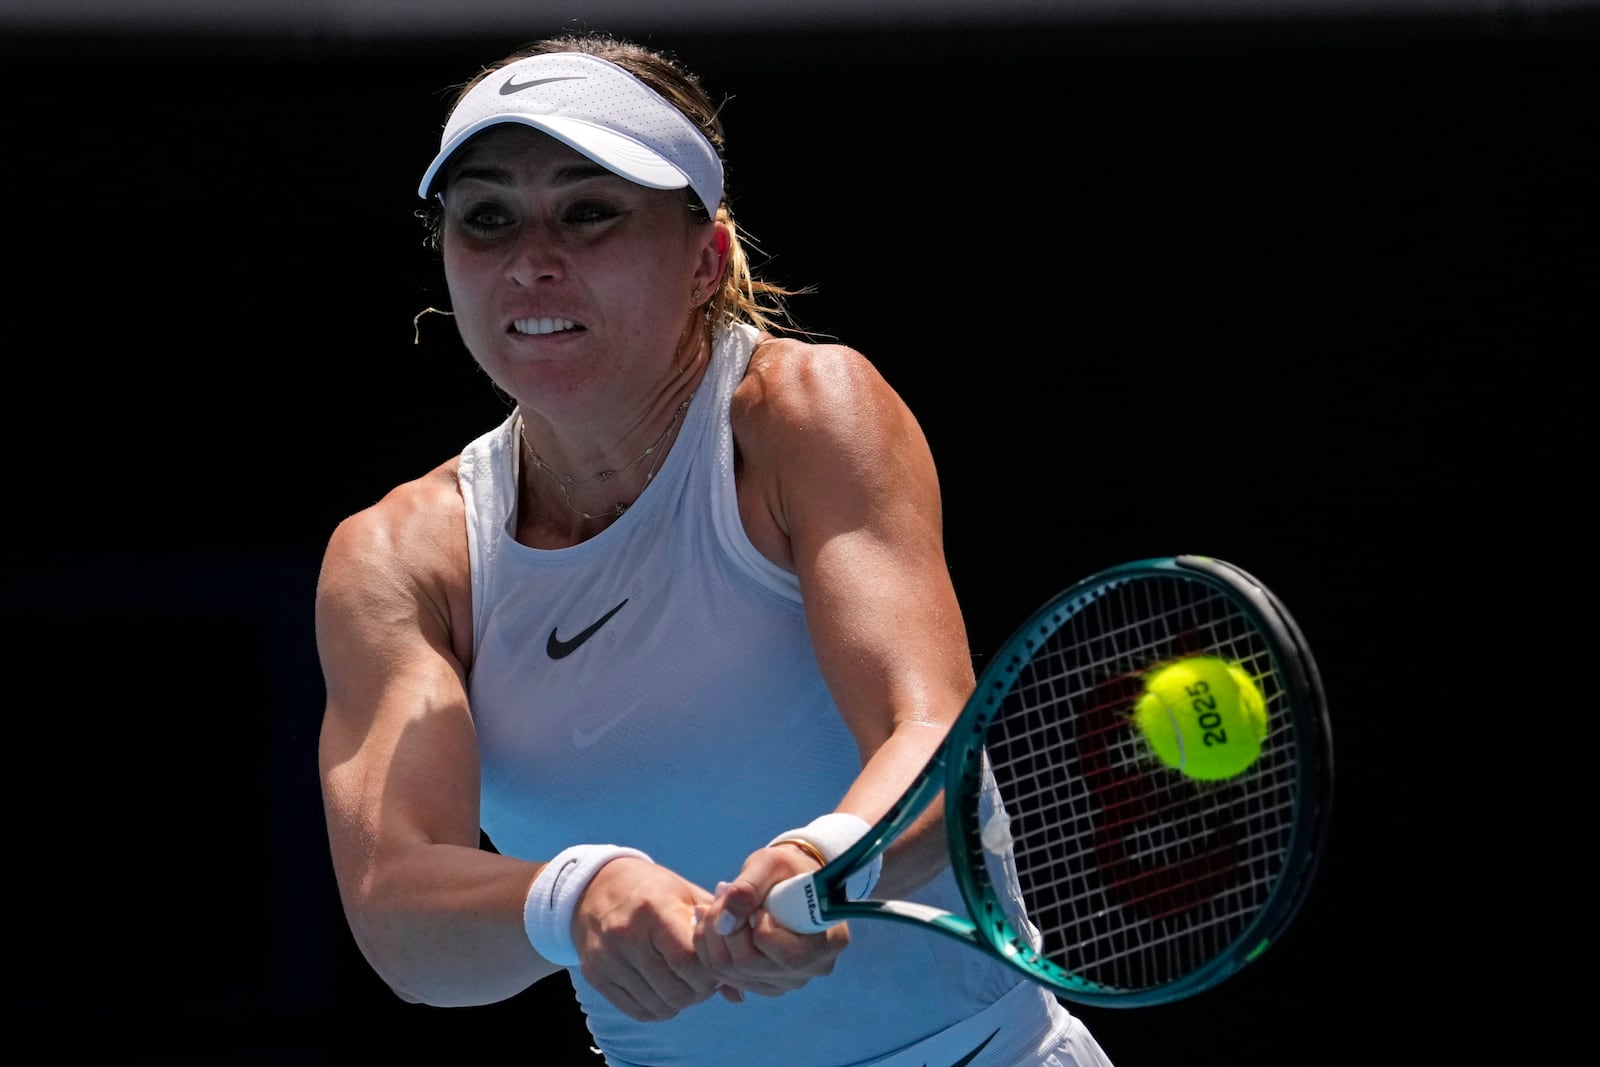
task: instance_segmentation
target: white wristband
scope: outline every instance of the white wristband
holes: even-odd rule
[[[572,924],[577,903],[593,877],[607,862],[620,857],[637,857],[653,863],[649,856],[637,849],[612,845],[583,844],[570,847],[559,853],[545,865],[530,887],[524,906],[524,927],[529,941],[537,952],[548,961],[566,967],[576,966],[580,961],[572,935]]]
[[[785,841],[801,841],[813,847],[822,855],[825,863],[831,863],[858,841],[871,827],[866,821],[850,813],[833,812],[819,817],[804,827],[780,834],[768,843],[768,848]],[[871,893],[881,872],[882,858],[881,853],[872,858],[866,867],[850,876],[846,882],[846,895],[853,900],[859,900]]]

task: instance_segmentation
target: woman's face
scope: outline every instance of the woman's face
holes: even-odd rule
[[[616,402],[618,389],[647,391],[680,367],[679,350],[697,303],[692,294],[697,285],[709,291],[718,269],[715,226],[691,216],[682,190],[651,190],[623,179],[549,136],[516,123],[494,126],[465,146],[450,163],[444,203],[443,263],[457,325],[466,346],[494,382],[520,402],[549,411],[564,408],[574,412]]]

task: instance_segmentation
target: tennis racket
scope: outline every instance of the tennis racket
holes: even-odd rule
[[[948,935],[989,953],[1074,1002],[1130,1007],[1178,1001],[1212,987],[1262,955],[1298,911],[1314,876],[1326,836],[1332,795],[1331,735],[1318,671],[1301,631],[1275,595],[1235,565],[1207,557],[1180,556],[1127,563],[1100,572],[1059,593],[1019,627],[991,661],[939,750],[895,806],[859,840],[825,867],[775,885],[764,905],[783,926],[807,933],[856,917],[896,920]],[[1265,698],[1266,726],[1259,757],[1233,778],[1200,782],[1162,764],[1130,720],[1148,673],[1195,654],[1220,657],[1247,670]],[[960,916],[908,901],[847,898],[845,880],[885,849],[943,791],[950,860],[970,915]]]

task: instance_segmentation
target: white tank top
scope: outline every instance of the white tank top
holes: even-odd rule
[[[519,452],[516,414],[463,450],[459,478],[467,515],[475,645],[469,688],[482,759],[481,824],[497,851],[539,861],[576,842],[631,845],[707,889],[736,875],[745,857],[777,834],[833,810],[860,768],[859,754],[826,688],[811,650],[796,578],[762,556],[747,538],[738,513],[729,412],[732,393],[747,367],[758,332],[743,325],[722,330],[673,448],[640,499],[600,535],[572,548],[538,551],[514,540]],[[937,1033],[991,1004],[1024,978],[968,947],[891,921],[858,921],[834,973],[780,998],[752,997],[735,1006],[715,997],[665,1022],[639,1023],[627,1018],[570,969],[591,1033],[611,1064],[657,1067],[825,1067],[871,1061]],[[960,911],[959,894],[948,871],[916,896],[933,906]]]

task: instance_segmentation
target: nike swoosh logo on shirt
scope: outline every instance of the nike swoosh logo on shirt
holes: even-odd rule
[[[499,91],[500,95],[509,95],[528,88],[547,83],[568,80],[585,80],[585,76],[558,76],[536,79],[519,83],[515,83],[509,80],[500,87]]]
[[[557,634],[557,628],[553,628],[547,640],[547,653],[552,660],[558,660],[568,656],[593,636],[628,602],[626,598],[570,640],[561,640]]]
[[[951,1065],[951,1067],[967,1067],[997,1035],[1000,1030],[996,1029],[978,1046],[965,1056]]]

